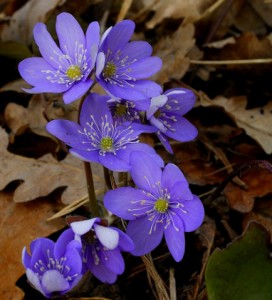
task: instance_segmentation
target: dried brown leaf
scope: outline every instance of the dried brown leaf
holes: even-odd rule
[[[154,52],[165,62],[162,67],[161,71],[153,78],[160,83],[164,83],[171,78],[179,80],[182,78],[188,69],[190,64],[190,60],[188,56],[189,51],[193,48],[195,44],[194,33],[195,32],[194,25],[190,23],[190,24],[180,26],[177,31],[172,34],[172,36],[166,36],[160,39],[157,45],[155,45]]]
[[[204,11],[211,5],[215,2],[211,0],[162,0],[158,1],[153,1],[154,5],[152,6],[152,10],[156,12],[150,21],[146,23],[147,28],[151,29],[161,22],[166,18],[171,18],[176,19],[185,18],[189,22],[193,22],[199,19]],[[142,2],[144,6],[149,6],[151,1],[147,0]]]
[[[32,32],[34,25],[38,22],[44,22],[47,20],[48,16],[56,6],[65,1],[61,0],[56,0],[44,1],[34,0],[30,0],[12,15],[10,22],[4,25],[3,29],[1,33],[1,41],[16,41],[25,44],[30,44],[32,40]]]
[[[212,100],[200,93],[200,104],[204,106],[218,106],[224,109],[229,115],[236,123],[238,127],[243,128],[249,136],[256,140],[267,154],[271,154],[272,152],[272,103],[270,102],[265,106],[261,108],[246,109],[247,102],[245,97],[233,97],[229,99],[222,96],[219,96]]]
[[[0,163],[1,167],[0,172],[0,191],[9,183],[15,180],[23,180],[24,182],[16,188],[14,195],[14,202],[24,202],[32,200],[42,196],[46,196],[57,188],[62,187],[67,187],[62,195],[62,200],[64,204],[68,204],[77,199],[84,197],[87,193],[84,169],[80,160],[70,155],[69,155],[61,162],[56,161],[52,156],[48,154],[36,160],[37,159],[28,158],[13,154],[7,151],[8,137],[5,131],[1,128],[0,133],[1,144],[0,145]],[[95,181],[101,181],[97,169],[93,177]]]
[[[7,105],[4,114],[5,120],[13,135],[17,135],[23,133],[24,129],[29,128],[36,134],[44,136],[53,138],[45,129],[47,121],[44,115],[49,119],[62,119],[77,120],[77,108],[76,104],[70,105],[65,105],[62,100],[51,101],[43,94],[37,94],[32,96],[32,97],[27,108],[12,102]]]
[[[1,225],[0,240],[1,238],[0,249],[1,253],[0,260],[0,299],[5,299],[22,300],[24,294],[15,284],[19,277],[23,275],[24,269],[21,260],[21,255],[23,247],[29,245],[32,240],[38,237],[42,237],[47,236],[65,226],[63,219],[59,219],[52,222],[46,222],[45,220],[53,214],[55,210],[55,203],[49,199],[45,199],[28,203],[20,204],[14,203],[12,193],[0,192],[0,215]]]
[[[231,208],[243,213],[246,213],[252,211],[255,201],[255,197],[263,197],[270,193],[271,193],[271,184],[272,176],[270,172],[266,170],[260,169],[254,169],[254,171],[249,172],[242,176],[242,180],[247,184],[248,190],[241,189],[232,183],[228,184],[224,191],[224,193],[228,200],[229,205]]]

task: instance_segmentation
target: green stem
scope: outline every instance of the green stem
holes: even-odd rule
[[[85,177],[86,176],[87,187],[89,199],[89,203],[90,211],[93,217],[97,217],[101,216],[101,215],[96,197],[95,193],[93,177],[91,166],[91,165],[89,162],[85,162],[84,160]],[[80,115],[83,103],[87,96],[87,95],[84,97],[83,97],[79,105],[78,114],[78,123],[80,123]]]

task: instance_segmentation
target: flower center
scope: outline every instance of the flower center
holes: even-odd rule
[[[103,75],[106,79],[107,78],[114,76],[116,73],[116,69],[117,71],[116,65],[112,62],[108,62],[105,67],[103,71]]]
[[[69,67],[66,72],[67,77],[71,79],[72,80],[76,80],[80,79],[82,75],[80,67],[76,65],[73,65],[69,66]]]
[[[163,213],[167,211],[169,203],[168,205],[168,201],[162,198],[160,198],[155,202],[154,209],[157,211],[161,213]]]
[[[155,119],[156,118],[159,118],[161,114],[160,110],[158,109],[154,114]]]
[[[100,146],[102,151],[108,151],[112,149],[113,143],[113,139],[110,137],[104,137],[101,139]]]
[[[120,117],[125,116],[127,112],[127,108],[126,105],[122,104],[120,104],[116,106],[115,111],[115,115],[116,117]]]

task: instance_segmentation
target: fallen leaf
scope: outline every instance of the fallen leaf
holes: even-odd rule
[[[0,205],[1,223],[0,240],[1,238],[0,249],[1,253],[0,260],[0,299],[22,300],[24,293],[19,288],[15,286],[16,281],[25,273],[24,268],[21,262],[21,254],[24,246],[28,247],[32,240],[38,237],[45,237],[62,228],[65,226],[65,221],[62,219],[55,220],[51,222],[44,221],[56,211],[56,203],[50,199],[41,199],[28,203],[18,204],[14,202],[12,193],[0,192]]]
[[[160,57],[164,63],[160,71],[154,76],[154,80],[160,83],[164,83],[174,78],[175,79],[180,80],[184,75],[188,69],[190,64],[190,60],[188,54],[195,44],[194,33],[194,25],[190,23],[186,25],[182,25],[170,36],[166,36],[160,39],[158,43],[154,48],[154,53]]]
[[[152,9],[155,13],[151,20],[146,23],[147,28],[151,29],[161,22],[167,18],[177,19],[184,18],[189,22],[193,22],[199,19],[204,11],[211,5],[215,2],[211,0],[161,0],[159,1],[153,1]],[[143,1],[143,5],[147,6],[151,5],[149,0],[147,1]]]
[[[242,179],[246,184],[248,188],[247,190],[238,187],[232,183],[230,183],[225,187],[224,193],[228,200],[229,206],[234,209],[242,213],[246,213],[250,212],[253,208],[255,201],[256,197],[263,197],[270,193],[271,193],[271,186],[272,174],[268,170],[262,169],[256,169],[249,171],[245,174],[241,176]]]
[[[67,187],[62,195],[62,202],[65,204],[69,204],[78,199],[84,197],[87,193],[85,174],[82,161],[69,154],[62,162],[57,161],[49,154],[37,159],[28,158],[13,154],[7,151],[8,141],[8,137],[4,129],[0,129],[0,136],[1,141],[0,150],[0,162],[1,166],[0,173],[0,191],[7,186],[7,184],[15,180],[23,180],[24,182],[18,186],[14,193],[14,202],[26,202],[48,194],[60,187]],[[101,182],[101,177],[98,175],[102,173],[100,169],[96,169],[93,175],[96,182]]]
[[[249,227],[243,235],[232,242],[226,249],[222,250],[216,249],[209,258],[205,274],[205,279],[207,287],[207,295],[209,300],[224,300],[257,299],[268,300],[272,298],[271,282],[272,272],[272,262],[269,248],[267,244],[267,232],[259,225],[255,223],[250,223]]]
[[[246,109],[247,102],[245,97],[233,97],[229,99],[222,96],[217,96],[214,100],[210,100],[207,96],[203,96],[203,94],[200,94],[200,104],[203,106],[218,106],[224,109],[233,120],[234,120],[238,127],[243,128],[249,136],[256,140],[267,154],[271,154],[272,152],[272,102],[270,102],[265,106],[261,108]]]
[[[62,0],[40,1],[38,0],[28,0],[26,4],[16,11],[12,16],[9,23],[5,24],[1,33],[1,40],[4,42],[11,41],[15,41],[27,45],[31,43],[33,37],[33,33],[32,33],[34,25],[39,22],[44,22],[47,20],[48,16],[53,9],[57,7],[59,4],[65,2]]]
[[[30,100],[27,108],[20,105],[12,102],[8,103],[4,112],[4,115],[6,123],[11,130],[12,135],[19,135],[23,133],[27,128],[31,129],[36,134],[54,139],[54,137],[47,132],[45,128],[48,122],[45,117],[46,114],[47,119],[66,119],[74,121],[78,120],[77,119],[77,104],[74,103],[66,105],[63,101],[56,96],[52,96],[55,98],[50,98],[45,94],[34,94]]]

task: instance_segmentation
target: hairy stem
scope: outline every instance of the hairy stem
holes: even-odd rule
[[[93,216],[94,217],[98,217],[100,216],[100,212],[98,204],[95,193],[93,178],[91,166],[92,165],[88,162],[84,162],[85,175],[86,177],[87,187],[89,199],[89,203],[90,211]]]

